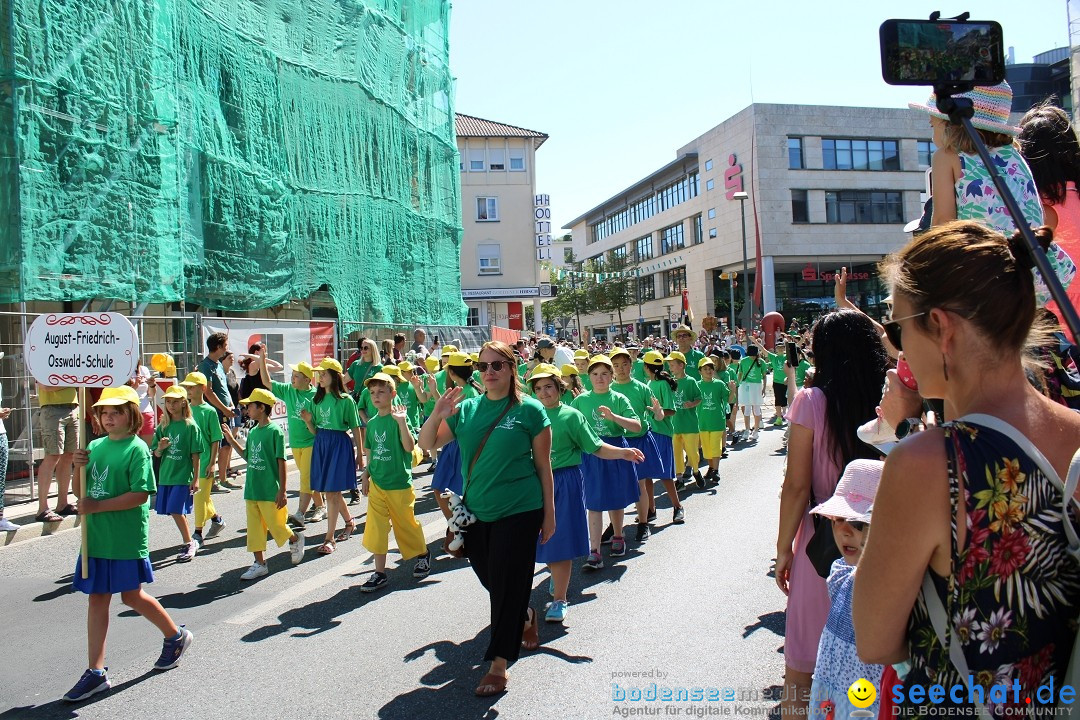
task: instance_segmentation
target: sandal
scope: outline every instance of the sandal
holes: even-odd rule
[[[335,537],[335,542],[343,542],[349,539],[355,529],[355,523],[350,522],[344,526],[344,527]]]
[[[538,633],[538,614],[530,607],[528,610],[530,614],[530,625],[523,631],[522,644],[523,648],[527,650],[536,650],[540,645]]]
[[[42,523],[51,523],[62,522],[64,518],[51,510],[47,510],[41,513],[40,513],[35,516],[35,521]]]
[[[78,511],[75,505],[69,503],[62,508],[58,508],[55,513],[60,516],[68,516],[77,515]]]
[[[508,680],[508,676],[499,676],[488,672],[481,680],[475,691],[475,695],[479,697],[487,697],[497,695],[505,692]]]
[[[326,541],[318,548],[317,553],[321,555],[330,555],[335,551],[336,547],[334,541]]]

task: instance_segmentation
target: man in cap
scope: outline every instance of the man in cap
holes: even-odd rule
[[[686,373],[699,382],[701,378],[698,364],[706,356],[694,347],[698,335],[687,325],[679,325],[673,333],[673,338],[678,346],[678,351],[685,355]]]

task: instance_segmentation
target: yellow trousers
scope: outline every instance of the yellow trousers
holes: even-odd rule
[[[720,458],[722,454],[724,445],[724,431],[699,431],[698,435],[703,455],[708,460]]]
[[[194,502],[195,526],[198,528],[203,528],[208,520],[217,515],[217,512],[213,502],[211,492],[214,479],[210,477],[199,478],[199,490],[194,496]]]
[[[414,512],[415,494],[412,488],[397,490],[382,490],[373,481],[369,484],[368,507],[363,538],[363,546],[370,552],[377,554],[386,554],[388,550],[388,538],[392,526],[401,556],[407,559],[425,554],[427,549],[422,527],[415,517]]]
[[[689,461],[691,466],[694,470],[698,467],[699,455],[699,437],[698,433],[677,433],[672,436],[676,474],[682,474],[686,467],[686,461],[684,458],[684,451]]]
[[[280,548],[290,540],[294,533],[287,527],[287,511],[286,507],[278,508],[275,502],[265,501],[246,500],[247,530],[247,551],[252,552],[263,552],[267,546],[267,530]]]
[[[313,447],[299,448],[295,447],[291,448],[294,460],[298,469],[300,478],[299,487],[301,493],[310,494],[311,490],[310,479]]]

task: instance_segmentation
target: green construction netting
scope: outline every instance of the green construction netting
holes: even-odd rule
[[[466,308],[452,288],[460,287],[461,206],[447,35],[449,2],[445,0],[0,0],[0,210],[5,220],[0,235],[0,302],[112,298],[148,303],[181,300],[228,310],[261,309],[307,295],[326,284],[344,320],[463,324]]]

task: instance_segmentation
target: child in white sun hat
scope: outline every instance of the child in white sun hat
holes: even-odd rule
[[[883,666],[865,664],[859,660],[856,650],[852,613],[852,601],[856,568],[868,535],[871,507],[881,478],[884,462],[857,458],[847,465],[832,497],[810,511],[815,514],[831,519],[833,536],[842,556],[833,563],[827,582],[831,607],[819,644],[811,692],[811,708],[820,709],[822,716],[828,715],[835,720],[847,719],[855,709],[849,699],[848,690],[861,677],[878,687],[884,670]],[[876,718],[879,706],[876,701],[866,709]]]

